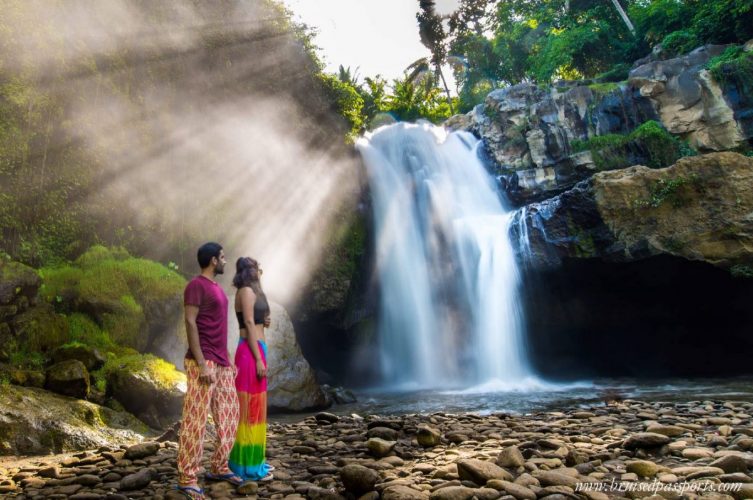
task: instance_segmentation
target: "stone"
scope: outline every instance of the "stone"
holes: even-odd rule
[[[238,488],[238,492],[242,495],[255,495],[259,490],[259,485],[254,481],[244,481]]]
[[[144,442],[146,443],[141,443],[131,446],[126,449],[124,457],[127,459],[133,460],[140,459],[156,454],[160,448],[160,444],[155,442]]]
[[[656,475],[662,468],[655,463],[650,461],[644,460],[637,460],[633,461],[628,461],[626,464],[626,471],[634,473],[642,477],[652,477]]]
[[[501,491],[503,491],[519,500],[536,500],[537,496],[533,491],[525,486],[508,481],[495,479],[487,481],[486,486]]]
[[[646,431],[648,432],[660,434],[670,437],[678,437],[686,433],[688,431],[680,426],[665,425],[654,423],[650,424],[646,427]]]
[[[393,441],[388,441],[378,438],[371,438],[366,443],[367,447],[373,456],[379,458],[387,456],[391,452],[397,443]]]
[[[318,384],[313,370],[301,351],[291,319],[283,307],[278,304],[271,302],[271,326],[267,329],[268,357],[268,406],[272,409],[291,411],[299,411],[317,409],[321,409],[329,405],[330,401],[326,396],[322,388]]]
[[[738,472],[747,473],[749,468],[749,461],[742,457],[734,455],[725,455],[709,463],[709,467],[716,467],[721,469],[726,473],[733,473]]]
[[[427,426],[420,426],[417,431],[417,439],[419,444],[424,447],[432,447],[436,446],[440,443],[441,435],[439,431],[431,427]]]
[[[78,344],[67,344],[59,347],[52,353],[52,359],[54,363],[70,360],[75,360],[79,361],[85,366],[88,371],[94,371],[103,367],[106,361],[106,357],[98,350],[92,347],[76,343]]]
[[[340,471],[340,477],[346,490],[356,495],[360,495],[373,490],[379,478],[379,474],[373,470],[363,466],[354,464],[344,466]]]
[[[84,364],[77,360],[67,360],[55,364],[48,368],[46,377],[45,388],[56,393],[80,399],[84,399],[89,395],[90,387],[90,379],[89,374]]]
[[[387,441],[397,441],[399,434],[396,430],[386,427],[375,427],[367,430],[367,435],[369,438],[373,437],[377,437]]]
[[[425,500],[429,498],[429,493],[425,491],[421,491],[402,485],[394,485],[396,486],[391,486],[385,489],[382,494],[382,500]]]
[[[491,461],[486,461],[475,459],[465,459],[457,462],[458,474],[461,480],[469,480],[480,486],[484,486],[490,479],[498,479],[508,481],[512,481],[513,477],[509,472],[503,469]]]
[[[147,428],[133,416],[123,412],[119,412],[84,401],[62,396],[42,389],[0,385],[0,406],[3,410],[3,416],[0,420],[0,436],[13,436],[11,440],[0,439],[0,452],[7,454],[23,455],[59,453],[72,450],[95,449],[103,445],[118,446],[124,443],[129,444],[141,439]]]
[[[503,449],[499,454],[496,461],[497,465],[502,467],[515,468],[523,466],[525,463],[525,459],[517,446],[511,446]]]
[[[430,494],[429,498],[432,500],[469,500],[475,496],[476,489],[463,486],[448,486],[436,490]]]
[[[696,460],[705,458],[709,458],[713,456],[714,450],[709,448],[702,448],[692,447],[683,449],[681,454],[685,458],[692,460]]]
[[[626,439],[623,445],[626,449],[647,448],[651,448],[661,446],[670,442],[670,438],[664,435],[655,433],[643,432],[645,433],[637,433],[632,435]]]
[[[574,489],[579,482],[578,479],[570,475],[555,471],[536,471],[532,474],[540,483],[543,487],[550,486],[567,486]]]
[[[147,486],[152,481],[152,471],[149,469],[142,469],[137,472],[123,477],[120,482],[120,489],[125,491],[138,490]]]
[[[325,412],[320,412],[315,415],[315,420],[318,422],[335,423],[339,421],[339,417],[331,413]]]

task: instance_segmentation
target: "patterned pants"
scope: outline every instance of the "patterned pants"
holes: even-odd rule
[[[216,426],[217,441],[211,460],[211,472],[224,473],[228,471],[228,457],[234,443],[239,417],[239,404],[235,386],[235,368],[231,366],[222,366],[210,361],[206,362],[214,376],[214,381],[210,384],[199,383],[200,368],[194,359],[185,359],[185,365],[188,382],[188,388],[184,401],[177,462],[179,477],[179,484],[184,485],[195,483],[200,470],[203,453],[203,442],[208,416],[210,409]]]

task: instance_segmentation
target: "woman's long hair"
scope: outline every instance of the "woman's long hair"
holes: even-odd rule
[[[236,273],[232,281],[233,286],[239,289],[246,286],[250,287],[256,295],[264,295],[260,282],[261,272],[258,261],[249,257],[241,257],[236,262]]]

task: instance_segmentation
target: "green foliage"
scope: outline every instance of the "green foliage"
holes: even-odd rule
[[[721,84],[734,85],[738,87],[742,93],[747,94],[753,92],[753,53],[749,52],[745,52],[739,47],[728,47],[722,54],[710,60],[707,66],[714,79]]]
[[[731,275],[736,278],[753,279],[753,266],[746,265],[742,264],[738,264],[731,267],[730,270]]]
[[[663,49],[670,55],[675,56],[684,54],[692,50],[701,44],[695,34],[692,33],[686,30],[678,30],[671,33],[664,38],[661,43]]]
[[[668,54],[681,54],[707,43],[742,43],[753,37],[753,0],[718,0],[711,2],[680,0],[628,0],[623,2],[636,29],[635,36],[629,32],[611,2],[594,0],[514,0],[503,2],[490,2],[486,0],[462,0],[457,11],[451,16],[447,36],[450,57],[458,57],[464,62],[454,68],[462,110],[467,110],[480,101],[474,89],[480,81],[491,82],[493,87],[501,87],[527,81],[544,84],[557,79],[594,78],[600,82],[615,82],[625,80],[631,64],[661,43]]]
[[[688,177],[678,177],[667,179],[661,179],[652,185],[649,192],[649,199],[636,202],[636,207],[647,208],[658,208],[664,203],[668,201],[673,208],[681,208],[687,204],[687,200],[682,195],[684,186],[691,185],[699,186],[699,179],[692,175]]]
[[[130,257],[124,249],[94,246],[70,265],[63,265],[40,269],[45,284],[40,290],[40,295],[61,312],[69,314],[68,321],[70,340],[88,342],[108,350],[114,343],[143,349],[146,336],[139,334],[144,327],[146,320],[146,311],[150,306],[180,296],[186,281],[174,271],[153,261]],[[84,311],[93,317],[96,323],[83,316]]]
[[[352,83],[347,81],[342,81],[337,76],[324,73],[320,73],[318,77],[333,104],[335,110],[347,120],[349,126],[348,141],[353,142],[357,136],[362,130],[364,123],[364,119],[362,113],[364,104],[364,100]]]
[[[609,134],[593,137],[586,141],[576,140],[572,141],[571,148],[574,152],[590,150],[596,166],[601,170],[609,170],[629,166],[629,156],[631,148],[637,148],[647,154],[647,166],[654,168],[662,168],[670,165],[683,156],[691,156],[698,154],[685,143],[680,141],[669,133],[657,121],[649,120],[627,135]]]
[[[135,352],[130,352],[119,356],[110,356],[105,364],[103,368],[94,373],[95,381],[106,380],[115,373],[120,371],[124,371],[132,373],[146,373],[159,387],[167,389],[173,388],[177,384],[185,381],[185,377],[182,373],[178,371],[174,365],[162,359],[150,354],[142,354]]]

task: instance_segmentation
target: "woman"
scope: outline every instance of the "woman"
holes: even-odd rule
[[[272,467],[265,462],[266,440],[267,387],[267,349],[264,328],[269,325],[270,308],[260,282],[262,272],[257,261],[248,257],[240,257],[236,264],[236,273],[233,279],[233,284],[237,289],[235,300],[235,308],[240,330],[239,344],[235,356],[235,364],[238,370],[236,385],[240,406],[240,419],[235,442],[229,458],[230,468],[243,479],[256,481],[272,479]]]

